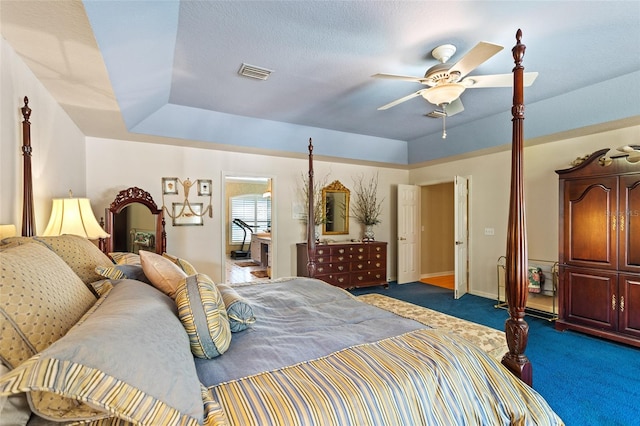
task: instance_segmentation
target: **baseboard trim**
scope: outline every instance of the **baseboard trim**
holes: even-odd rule
[[[434,277],[449,275],[454,275],[455,273],[455,271],[442,271],[444,272],[430,273],[426,274],[422,274],[420,275],[420,279],[424,279]]]

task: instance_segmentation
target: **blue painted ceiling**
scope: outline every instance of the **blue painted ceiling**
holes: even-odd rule
[[[510,143],[512,90],[508,88],[468,88],[462,95],[465,111],[447,118],[447,139],[442,139],[442,120],[424,116],[435,108],[420,96],[382,112],[376,108],[423,88],[419,83],[371,78],[375,72],[420,76],[437,61],[429,54],[434,47],[448,42],[458,48],[449,62],[454,63],[481,40],[501,45],[506,48],[472,71],[470,75],[505,74],[513,69],[511,50],[519,27],[523,32],[525,70],[539,72],[536,82],[525,90],[526,113],[525,138],[534,139],[610,122],[640,118],[640,2],[632,1],[244,1],[75,1],[63,2],[2,2],[3,35],[47,86],[88,136],[168,141],[172,143],[264,152],[279,155],[306,154],[306,142],[313,137],[317,155],[350,161],[372,162],[402,167],[457,156]],[[242,62],[274,70],[267,81],[249,79],[237,74]],[[48,43],[62,50],[63,65],[56,62],[54,53],[32,45]],[[100,107],[101,98],[113,98],[108,107]],[[70,90],[83,90],[72,102]],[[97,71],[83,74],[84,67]],[[46,72],[55,69],[55,79]],[[32,41],[21,40],[26,33]]]

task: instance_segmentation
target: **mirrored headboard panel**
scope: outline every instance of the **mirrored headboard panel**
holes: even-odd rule
[[[107,240],[105,246],[105,253],[122,251],[137,253],[139,249],[155,252],[159,254],[166,252],[166,240],[165,221],[163,211],[157,205],[149,193],[137,187],[131,187],[118,193],[114,200],[106,211],[106,219],[105,223],[106,231],[111,235]]]

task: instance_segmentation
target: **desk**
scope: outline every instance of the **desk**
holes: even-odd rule
[[[257,234],[252,234],[251,241],[251,259],[267,269],[270,277],[270,272],[271,260],[269,254],[271,250],[270,246],[271,244],[271,235],[268,233],[261,233]]]

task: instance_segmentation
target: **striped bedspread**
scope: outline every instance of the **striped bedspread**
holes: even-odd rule
[[[482,351],[455,335],[437,330],[421,329],[372,343],[354,346],[317,359],[276,370],[226,382],[210,388],[214,398],[221,404],[229,422],[234,425],[359,425],[559,425],[563,424],[540,395],[517,379],[502,366]]]

